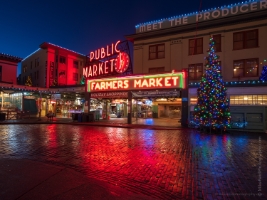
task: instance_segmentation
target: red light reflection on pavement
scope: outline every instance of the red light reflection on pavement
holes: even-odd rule
[[[154,130],[142,130],[120,129],[108,128],[106,130],[105,137],[99,138],[103,131],[100,129],[95,129],[94,132],[88,132],[84,134],[90,134],[88,141],[84,140],[82,141],[88,143],[82,147],[79,152],[83,161],[82,168],[87,169],[88,175],[96,178],[111,182],[119,185],[123,184],[126,187],[140,187],[138,186],[128,186],[124,184],[131,179],[136,184],[141,185],[146,184],[147,190],[149,187],[150,193],[160,193],[157,188],[159,186],[167,190],[177,192],[179,191],[178,185],[182,185],[185,183],[183,179],[179,179],[178,177],[188,171],[186,168],[185,162],[187,155],[179,155],[178,153],[181,146],[176,144],[170,145],[168,137],[164,131],[160,136],[155,135]],[[188,174],[186,180],[192,180],[192,176]],[[176,143],[175,139],[173,142]]]
[[[47,127],[48,139],[48,149],[53,149],[57,148],[58,144],[57,137],[56,124],[52,124]]]
[[[84,173],[86,176],[117,185],[133,192],[146,194],[156,199],[200,199],[220,199],[229,198],[217,194],[222,193],[252,193],[257,191],[258,179],[259,136],[254,134],[249,135],[221,134],[209,134],[187,129],[175,130],[151,130],[97,127],[82,126],[60,125],[51,124],[49,125],[21,125],[11,126],[1,125],[2,131],[0,135],[0,156],[5,157],[34,159],[43,162],[47,162],[71,168]],[[262,181],[265,180],[267,154],[262,153]],[[266,135],[262,135],[262,152],[267,152]]]

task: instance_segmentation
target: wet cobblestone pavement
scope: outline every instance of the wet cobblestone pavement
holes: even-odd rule
[[[186,129],[176,130],[156,130],[134,129],[100,127],[51,124],[36,124],[34,125],[1,125],[0,140],[0,159],[6,158],[27,159],[69,168],[81,172],[89,177],[116,185],[135,193],[144,194],[156,199],[267,199],[267,134],[251,133],[231,133],[217,135],[213,134],[200,133],[195,130]]]

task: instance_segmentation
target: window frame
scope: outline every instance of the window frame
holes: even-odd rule
[[[189,46],[188,44],[189,50],[189,55],[195,55],[203,54],[203,37],[199,38],[189,39]],[[198,42],[196,41],[201,40],[202,46],[201,45],[202,49],[201,47],[201,53],[199,52],[198,54],[198,48],[197,44]],[[194,45],[192,48],[190,45],[191,41],[194,41]],[[191,54],[191,50],[193,47],[194,52]]]
[[[59,59],[59,63],[64,64],[66,64],[66,57],[64,56],[60,56]]]
[[[188,80],[191,81],[200,81],[202,76],[203,76],[203,63],[196,63],[194,64],[189,64],[188,69]],[[202,70],[202,75],[201,73],[200,78],[197,78],[197,73],[199,72],[196,72],[197,67],[200,66],[201,64]],[[194,75],[194,76],[193,80],[191,77],[190,79],[190,73],[192,73],[189,68],[193,66],[194,68],[194,73],[193,71]]]
[[[77,81],[78,81],[78,73],[73,73],[73,81]],[[76,80],[76,79],[77,79],[77,80]]]
[[[148,73],[158,73],[165,72],[165,67],[152,67],[154,68],[149,68],[148,71]]]
[[[222,48],[221,43],[222,45],[221,40],[221,36],[222,38],[221,34],[215,34],[217,35],[213,35],[213,38],[215,42],[215,46],[214,44],[215,48],[215,51],[218,52],[222,52]],[[215,40],[215,37],[219,38],[220,41],[219,42],[219,47],[218,50],[216,45],[218,44]]]
[[[255,29],[251,30],[237,32],[234,32],[233,35],[233,50],[239,50],[246,49],[255,48],[259,47],[259,33],[258,29]],[[253,40],[256,40],[256,45],[251,47],[248,47],[247,42],[248,41],[249,41],[248,37],[248,33],[253,32],[255,31],[256,33],[256,38]],[[235,35],[237,35],[238,34],[242,34],[242,40],[241,40],[235,41]],[[242,41],[242,48],[236,48],[235,46],[235,42],[240,42]],[[251,40],[253,39],[250,39],[250,41]]]
[[[258,77],[259,75],[259,58],[251,58],[247,59],[243,59],[235,60],[233,62],[233,78],[238,78],[253,77]],[[246,76],[246,70],[248,67],[246,65],[247,61],[250,61],[248,60],[252,60],[256,61],[257,65],[257,72],[255,76]],[[235,76],[235,73],[234,72],[236,68],[235,67],[235,62],[243,62],[242,64],[243,66],[242,70],[243,68],[242,76]]]
[[[75,69],[79,69],[79,61],[77,60],[73,60],[73,66]],[[76,63],[76,64],[75,65],[75,63]]]
[[[151,45],[149,46],[148,51],[149,56],[149,60],[162,59],[166,58],[165,57],[165,43],[160,43],[162,44]],[[164,50],[163,51],[159,51],[158,48],[159,50],[159,46],[164,46]],[[156,57],[155,58],[151,58],[151,53],[156,53]],[[156,51],[154,52],[152,52],[150,51],[152,47],[156,47]],[[164,53],[163,57],[159,57],[159,53],[162,52]]]

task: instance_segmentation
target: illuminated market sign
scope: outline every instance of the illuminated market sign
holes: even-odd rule
[[[172,18],[167,18],[150,22],[140,24],[136,26],[136,33],[140,33],[145,32],[174,27],[189,24],[216,19],[226,17],[257,11],[265,9],[267,9],[267,0],[261,0],[259,1],[247,1],[244,3],[233,4],[212,9],[205,10],[201,12],[195,12],[178,16],[170,17]]]
[[[157,89],[180,88],[184,88],[185,86],[185,72],[172,72],[174,73],[159,74],[155,75],[133,76],[128,76],[115,78],[97,79],[87,79],[86,86],[86,91],[89,92],[111,91],[118,90],[128,90],[151,89]]]
[[[118,48],[119,43],[120,45],[120,41],[117,41],[117,42],[98,49],[89,53],[89,66],[84,67],[83,70],[83,75],[87,78],[94,78],[98,76],[111,74],[118,73],[120,74],[125,72],[128,68],[130,63],[130,59],[128,54],[125,52],[121,52]]]

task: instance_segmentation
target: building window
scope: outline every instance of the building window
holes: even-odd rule
[[[34,80],[38,79],[37,78],[37,75],[35,71],[34,73]]]
[[[36,76],[37,81],[39,77],[39,71],[37,71]]]
[[[23,66],[23,72],[24,74],[27,70],[27,66],[25,66],[27,65]]]
[[[163,67],[158,67],[156,68],[149,68],[149,73],[156,73],[165,72],[165,68]]]
[[[216,34],[218,35],[213,35],[213,38],[215,42],[215,46],[214,47],[216,52],[221,52],[221,34]]]
[[[38,67],[39,65],[39,58],[35,59],[35,67]]]
[[[74,81],[78,81],[78,73],[73,73],[73,79]]]
[[[75,60],[73,62],[73,67],[78,69],[79,68],[78,65],[79,67],[79,62]]]
[[[150,60],[157,59],[165,58],[165,44],[160,44],[156,45],[153,45],[149,46],[149,58]]]
[[[60,56],[60,63],[65,64],[66,62],[66,58],[62,56]]]
[[[230,98],[230,104],[233,105],[267,105],[267,95],[231,95]]]
[[[199,64],[190,64],[189,67],[188,71],[189,73],[188,72],[189,78],[189,80],[200,80],[203,74],[203,64],[201,63],[197,63]]]
[[[258,75],[258,59],[256,58],[252,58],[254,59],[247,59],[239,60],[235,60],[233,64],[234,64],[233,71],[233,76],[234,78],[247,77],[257,77]]]
[[[233,49],[236,50],[250,48],[258,47],[258,29],[254,30],[239,32],[233,33]]]
[[[58,61],[58,56],[56,54],[56,64]]]
[[[197,96],[193,97],[191,97],[190,100],[190,105],[196,105],[197,103]]]
[[[189,55],[191,55],[202,54],[203,52],[203,38],[197,38],[193,39],[190,39],[189,42]]]

